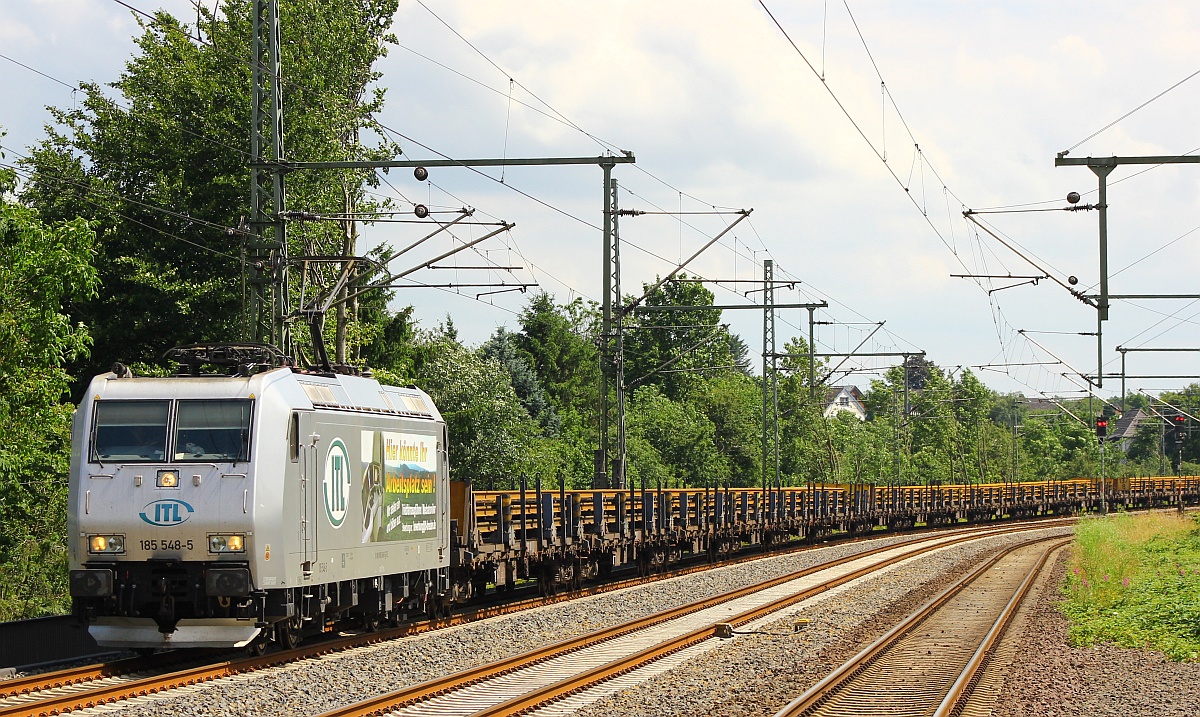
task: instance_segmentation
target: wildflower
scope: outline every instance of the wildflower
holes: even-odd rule
[[[1103,576],[1103,580],[1104,582],[1108,582],[1109,580],[1109,578],[1108,574],[1104,574]]]
[[[1127,587],[1130,585],[1130,581],[1128,577],[1129,576],[1127,576],[1122,579],[1122,586]]]
[[[1085,578],[1081,580],[1081,583],[1084,588],[1089,587],[1089,584],[1086,578]]]

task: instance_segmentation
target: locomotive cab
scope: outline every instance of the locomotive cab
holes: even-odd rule
[[[187,383],[176,379],[117,380],[114,376],[96,379],[75,419],[72,488],[70,587],[76,613],[95,622],[90,629],[100,644],[128,647],[159,646],[181,636],[187,642],[208,645],[246,644],[259,634],[247,602],[253,586],[247,555],[254,533],[250,510],[253,482],[250,460],[255,398],[248,392]]]

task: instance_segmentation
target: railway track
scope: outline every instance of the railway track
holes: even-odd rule
[[[293,650],[252,657],[221,658],[188,665],[186,658],[164,665],[162,655],[88,666],[0,682],[0,717],[60,714],[268,668],[367,645],[554,603],[648,583],[657,580],[705,570],[710,566],[695,566],[656,576],[632,579],[588,588],[566,596],[525,600],[468,611],[443,619],[419,622],[373,633],[342,635]],[[948,544],[984,535],[995,535],[1019,530],[1060,525],[1063,521],[1039,521],[1034,525],[1023,524],[922,535],[886,547],[870,549],[851,557],[813,567],[800,573],[807,574],[842,563],[929,542]],[[699,608],[694,604],[647,619],[657,623]],[[535,659],[545,660],[565,650],[580,650],[586,643],[577,641],[573,647],[554,650]],[[606,637],[592,637],[592,641],[601,641],[636,628],[623,625],[624,630],[610,631]],[[723,564],[761,559],[763,555],[757,554]],[[761,583],[745,590],[752,591],[765,589]],[[793,580],[802,575],[792,574],[778,580]],[[477,681],[487,677],[476,674],[468,680]],[[718,603],[729,599],[723,596],[712,601]]]
[[[464,611],[446,619],[421,621],[373,633],[342,635],[293,650],[273,653],[260,657],[230,656],[226,653],[199,659],[192,655],[170,657],[163,654],[82,666],[0,681],[0,717],[59,714],[231,676],[376,643],[564,601],[645,584],[659,580],[703,571],[713,567],[706,564],[673,570],[663,574],[629,579],[588,587],[580,591],[555,597],[520,600]],[[731,565],[764,558],[763,554],[756,552],[720,564]],[[930,533],[917,535],[892,547],[928,540]],[[789,549],[773,551],[772,556],[808,549],[813,546],[795,546]],[[937,535],[955,534],[978,529],[966,528],[961,530],[937,531]],[[1022,523],[1001,528],[990,526],[991,531],[1017,529]],[[1064,521],[1038,521],[1037,525],[1057,525]]]
[[[776,713],[776,717],[920,716],[947,717],[961,713],[973,686],[1006,627],[1051,554],[1071,541],[1052,539],[1050,546],[1039,543],[1016,546],[995,556],[939,594],[817,684]]]
[[[568,696],[596,685],[856,579],[908,559],[958,543],[1014,531],[994,530],[926,539],[917,545],[892,546],[831,561],[739,590],[525,653],[511,658],[396,691],[324,713],[321,717],[360,717],[366,715],[403,715],[407,717],[455,714],[485,717],[531,712],[561,699],[553,711],[567,714],[572,708]]]

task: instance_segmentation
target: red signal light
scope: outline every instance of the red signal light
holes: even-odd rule
[[[1173,416],[1173,421],[1177,424],[1182,424],[1186,423],[1187,417],[1182,415]]]

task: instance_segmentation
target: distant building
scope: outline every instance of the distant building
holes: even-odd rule
[[[1136,436],[1139,425],[1145,420],[1152,417],[1150,413],[1140,408],[1134,411],[1128,411],[1117,420],[1110,424],[1107,435],[1107,441],[1114,442],[1119,442],[1122,450],[1127,452],[1130,448],[1133,440]]]
[[[866,419],[867,411],[863,402],[863,396],[856,386],[835,386],[827,389],[823,413],[825,417],[830,418],[841,412],[849,412],[861,421]]]
[[[1059,404],[1056,399],[1032,397],[1025,399],[1028,411],[1033,412],[1047,412],[1060,413],[1060,408]]]

